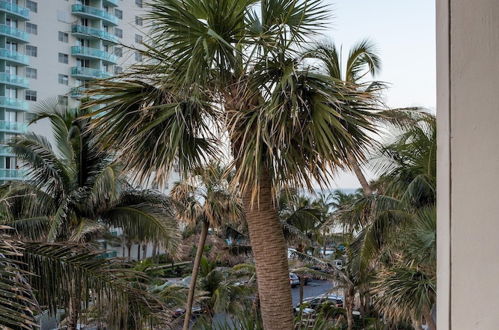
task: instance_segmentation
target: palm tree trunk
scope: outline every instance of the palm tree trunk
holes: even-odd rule
[[[353,288],[349,287],[348,286],[345,290],[344,299],[345,297],[345,305],[347,321],[347,328],[348,330],[352,330],[354,325],[353,314],[354,296],[354,292]]]
[[[131,244],[127,243],[128,256],[126,257],[128,257],[128,261],[131,261],[131,246],[132,248]]]
[[[68,315],[67,320],[68,318],[67,329],[70,330],[76,330],[77,328],[80,311],[81,303],[81,293],[78,285],[74,279],[71,287],[71,294],[69,298]]]
[[[357,160],[353,155],[349,153],[347,157],[348,157],[349,164],[354,172],[361,185],[362,188],[365,195],[368,196],[372,194],[372,190],[368,182],[361,169]]]
[[[264,329],[269,330],[284,330],[293,329],[293,320],[291,296],[291,291],[289,281],[289,272],[285,240],[274,202],[271,186],[271,179],[267,176],[263,176],[260,181],[258,201],[251,202],[251,189],[246,189],[243,193],[243,205],[245,210],[251,244],[255,260],[261,310]]]
[[[204,220],[202,224],[202,228],[198,244],[194,261],[192,273],[191,280],[189,288],[188,297],[185,309],[185,317],[183,326],[183,330],[188,330],[190,322],[195,290],[199,269],[200,264],[203,252],[206,239],[208,233],[209,225],[208,221]]]
[[[436,330],[436,326],[435,322],[431,313],[431,309],[427,309],[424,314],[423,317],[424,315],[425,322],[428,328],[428,330]]]
[[[140,251],[141,247],[140,244],[137,244],[137,260],[140,261],[141,259]]]
[[[142,247],[142,253],[143,259],[146,259],[147,257],[147,244],[144,244]]]

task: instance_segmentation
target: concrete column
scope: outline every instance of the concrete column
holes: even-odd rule
[[[438,240],[438,276],[437,321],[439,330],[499,329],[499,313],[497,307],[499,303],[499,0],[437,0],[437,109],[438,131]]]

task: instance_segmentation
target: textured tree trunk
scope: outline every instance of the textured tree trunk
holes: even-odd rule
[[[147,257],[147,244],[144,244],[142,247],[142,255],[143,259],[146,259]]]
[[[194,298],[195,288],[198,275],[199,269],[200,264],[209,227],[209,223],[203,220],[201,233],[200,235],[193,266],[191,280],[189,288],[188,297],[185,308],[185,315],[183,327],[183,330],[188,330],[189,328],[190,321],[192,309]]]
[[[141,260],[141,256],[140,251],[141,247],[140,244],[137,244],[137,260],[139,261]]]
[[[435,330],[437,329],[431,313],[431,309],[428,309],[424,314],[425,322],[428,328],[428,330]]]
[[[127,244],[128,256],[128,261],[131,261],[131,246],[132,248],[131,244]]]
[[[348,159],[349,163],[361,185],[362,188],[365,195],[368,196],[372,194],[372,190],[370,186],[361,169],[357,160],[352,154],[348,154]]]
[[[77,328],[80,311],[81,305],[81,293],[78,285],[74,280],[71,286],[71,295],[69,299],[67,329],[70,330],[76,330]]]
[[[348,330],[352,330],[354,325],[353,314],[354,296],[354,292],[353,288],[349,287],[348,286],[345,290],[344,296],[347,321],[347,328]]]
[[[271,186],[270,178],[264,176],[260,181],[258,200],[251,203],[251,189],[246,189],[243,193],[243,204],[246,214],[250,239],[256,265],[257,281],[258,285],[262,319],[265,330],[284,330],[293,329],[293,320],[291,296],[291,291],[289,281],[289,272],[285,239],[275,206]]]
[[[157,254],[157,247],[158,247],[156,243],[154,243],[152,251],[152,255],[154,258]]]

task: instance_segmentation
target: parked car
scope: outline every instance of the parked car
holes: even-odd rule
[[[343,307],[343,297],[332,294],[324,294],[318,296],[304,299],[303,304],[305,308],[307,308],[315,310],[321,305],[325,303],[330,303],[336,306],[337,307]],[[297,306],[295,310],[299,311],[300,307],[301,306]]]
[[[203,312],[203,310],[201,306],[193,306],[192,309],[192,316],[195,317],[200,316]],[[183,315],[184,315],[186,310],[183,308],[177,308],[172,314],[173,318],[177,318]]]
[[[300,280],[298,276],[294,273],[289,273],[289,281],[292,288],[293,288],[299,285],[300,284]]]

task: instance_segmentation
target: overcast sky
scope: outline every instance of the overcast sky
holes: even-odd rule
[[[434,0],[327,0],[331,5],[335,17],[330,24],[331,28],[326,33],[327,37],[337,44],[342,44],[345,52],[357,41],[366,38],[372,40],[376,45],[382,60],[382,70],[377,79],[390,83],[390,87],[386,94],[386,102],[391,107],[422,106],[429,108],[434,111],[436,102],[435,43],[435,7]],[[339,174],[336,183],[336,188],[355,188],[360,186],[353,174]]]

